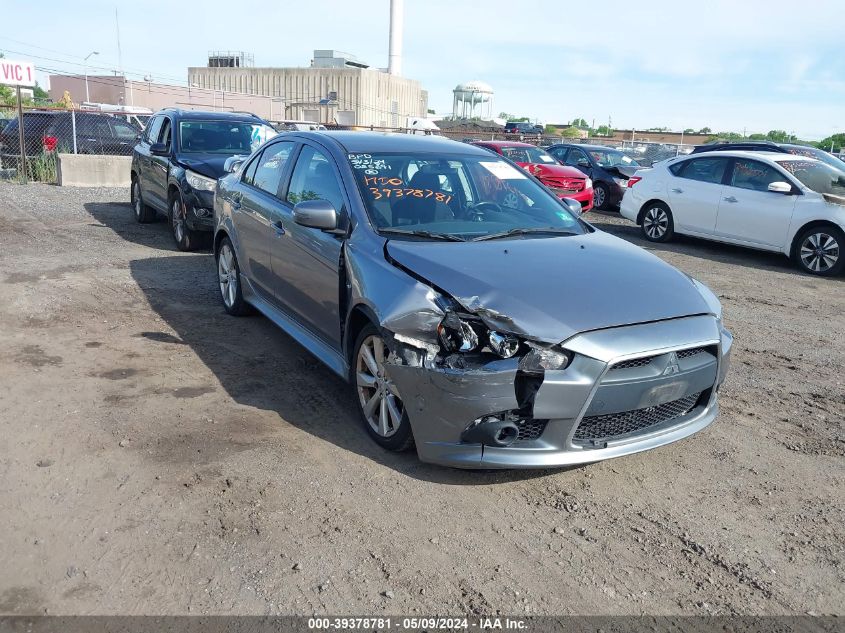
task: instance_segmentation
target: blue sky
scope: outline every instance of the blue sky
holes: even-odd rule
[[[668,127],[762,132],[780,128],[812,140],[845,130],[845,1],[813,0],[802,4],[780,0],[602,2],[597,3],[545,0],[405,0],[403,75],[421,80],[437,113],[450,111],[454,85],[474,79],[485,81],[496,91],[494,109],[536,118],[545,123],[563,122],[579,117],[620,128]],[[186,83],[188,66],[203,65],[210,48],[252,51],[258,66],[308,65],[314,48],[332,48],[352,53],[373,66],[387,66],[389,0],[312,0],[167,2],[155,0],[134,3],[91,0],[60,1],[4,0],[4,14],[16,28],[0,30],[0,49],[10,58],[32,60],[41,67],[81,73],[83,56],[96,49],[92,73],[119,67],[114,7],[118,7],[123,67],[129,76],[151,75],[159,82]]]

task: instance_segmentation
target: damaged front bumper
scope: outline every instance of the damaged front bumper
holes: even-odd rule
[[[560,345],[572,355],[572,362],[564,369],[529,375],[519,370],[519,357],[474,362],[470,357],[461,367],[444,364],[406,363],[399,354],[385,368],[402,397],[412,428],[420,460],[461,468],[542,468],[588,463],[643,451],[683,439],[709,425],[718,415],[717,393],[729,365],[732,337],[713,316],[698,316],[578,334]],[[516,427],[518,435],[499,438],[498,429]]]

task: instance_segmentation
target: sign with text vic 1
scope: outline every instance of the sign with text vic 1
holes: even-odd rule
[[[18,86],[31,87],[35,85],[35,70],[34,63],[11,60],[0,57],[0,84],[14,86]]]

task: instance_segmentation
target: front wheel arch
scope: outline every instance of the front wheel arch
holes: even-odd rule
[[[793,236],[789,251],[789,257],[794,258],[799,244],[799,240],[803,233],[809,229],[813,228],[830,227],[843,231],[837,224],[826,220],[815,220],[806,223],[796,230],[795,234]]]

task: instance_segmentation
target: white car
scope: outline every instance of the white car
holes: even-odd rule
[[[769,152],[715,151],[670,159],[638,172],[630,180],[621,204],[621,215],[639,224],[647,240],[664,243],[677,233],[764,250],[779,252],[792,257],[798,267],[811,274],[831,276],[841,273],[845,266],[845,173],[820,161],[808,157]]]

